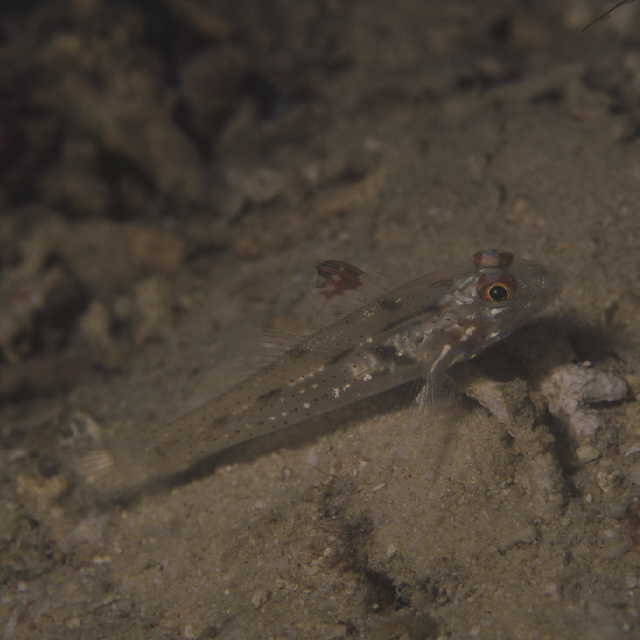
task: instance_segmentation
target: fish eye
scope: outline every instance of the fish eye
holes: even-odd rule
[[[502,274],[507,277],[485,279],[481,279],[478,286],[478,294],[481,300],[486,302],[498,304],[510,301],[513,297],[516,289],[516,280],[508,274]]]
[[[486,298],[494,302],[502,302],[510,299],[511,295],[511,291],[507,286],[502,283],[496,283],[489,288],[485,293]]]

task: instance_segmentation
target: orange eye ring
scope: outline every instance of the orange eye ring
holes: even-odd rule
[[[484,286],[481,292],[481,298],[488,302],[499,303],[507,301],[512,298],[512,292],[508,285],[502,282],[496,282],[485,286]]]
[[[487,277],[481,277],[478,286],[478,294],[481,300],[493,304],[498,304],[510,301],[513,297],[517,288],[516,280],[509,274],[503,272],[500,276],[491,278]]]

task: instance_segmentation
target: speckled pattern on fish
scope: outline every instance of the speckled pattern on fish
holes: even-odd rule
[[[426,275],[379,296],[287,350],[281,357],[203,406],[178,419],[161,430],[159,437],[136,456],[137,473],[127,473],[115,452],[106,449],[92,452],[78,459],[76,469],[90,484],[114,486],[127,477],[141,477],[141,469],[149,477],[183,471],[199,461],[240,443],[295,425],[416,379],[424,378],[430,386],[453,364],[472,358],[491,345],[503,339],[542,311],[557,292],[556,281],[543,266],[523,260],[515,261],[512,253],[486,249],[473,255],[474,268],[462,273],[448,272]],[[348,263],[332,260],[321,263],[317,269],[324,281],[322,293],[328,298],[360,286],[362,271]]]

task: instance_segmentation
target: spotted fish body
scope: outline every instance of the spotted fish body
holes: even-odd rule
[[[105,450],[84,457],[80,465],[86,480],[96,483],[108,479],[111,486],[182,471],[199,461],[245,441],[290,427],[416,379],[436,380],[453,364],[469,359],[510,334],[540,312],[556,293],[555,281],[543,266],[524,260],[512,266],[513,254],[492,250],[475,253],[473,270],[457,274],[433,274],[424,276],[381,295],[332,324],[314,333],[287,351],[278,359],[203,406],[160,429],[143,452],[138,452],[127,462],[113,451]],[[327,298],[360,285],[361,270],[346,263],[327,261],[318,266],[318,271],[332,286],[323,292]]]

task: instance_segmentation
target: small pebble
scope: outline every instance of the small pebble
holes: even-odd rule
[[[614,469],[612,470],[601,470],[596,475],[596,480],[598,485],[603,492],[607,493],[620,486],[624,479],[624,475],[619,469]]]
[[[556,601],[560,601],[562,593],[561,585],[557,582],[550,582],[545,585],[542,591],[543,595],[551,599]]]
[[[578,444],[583,443],[587,444],[603,426],[602,418],[597,411],[589,408],[590,405],[606,402],[614,402],[626,399],[630,393],[625,379],[615,374],[584,366],[569,364],[557,367],[542,381],[541,389],[548,402],[550,412],[566,423],[570,435]]]
[[[252,604],[255,608],[259,608],[263,606],[269,599],[271,594],[268,590],[257,590],[253,595],[251,599]]]

